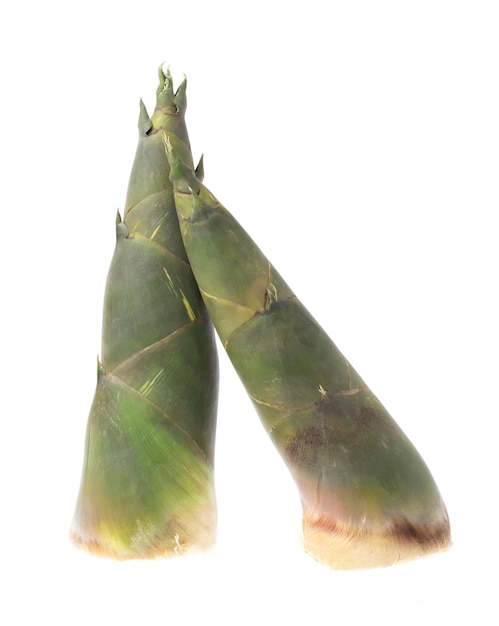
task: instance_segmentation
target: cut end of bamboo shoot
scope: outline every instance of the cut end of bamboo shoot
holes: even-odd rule
[[[147,532],[138,525],[135,535],[124,539],[111,528],[102,528],[95,532],[74,520],[69,537],[71,543],[77,548],[94,556],[119,560],[137,560],[172,559],[180,556],[198,554],[207,552],[214,548],[216,541],[216,511],[206,511],[204,515],[201,511],[196,517],[196,520],[184,525],[177,533],[167,529],[163,535],[148,537]]]
[[[341,526],[329,520],[322,520],[305,513],[303,520],[303,533],[302,540],[304,548],[313,558],[335,570],[352,570],[387,567],[399,563],[405,562],[447,550],[451,545],[450,527],[447,515],[439,522],[430,524],[420,523],[416,524],[404,519],[383,529],[373,530],[356,526]]]

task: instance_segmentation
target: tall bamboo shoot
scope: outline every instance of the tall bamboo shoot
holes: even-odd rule
[[[215,539],[216,511],[213,470],[218,370],[212,327],[190,268],[180,234],[163,140],[166,136],[192,165],[184,116],[186,105],[185,80],[174,94],[170,73],[161,71],[156,107],[151,119],[141,101],[139,123],[139,140],[128,188],[123,222],[118,214],[116,247],[109,271],[105,293],[101,352],[96,390],[88,421],[82,480],[71,530],[71,538],[77,546],[100,555],[120,559],[171,556],[212,547]]]
[[[267,431],[288,467],[297,485],[303,508],[303,538],[305,549],[318,560],[338,569],[351,569],[384,566],[443,549],[450,544],[450,530],[446,508],[432,476],[420,455],[377,398],[241,226],[198,179],[175,145],[166,142],[178,215],[185,247],[195,276],[215,328]]]

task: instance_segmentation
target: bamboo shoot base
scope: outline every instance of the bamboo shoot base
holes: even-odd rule
[[[449,522],[447,517],[439,523],[416,526],[407,521],[392,525],[383,532],[373,532],[369,529],[352,527],[342,528],[335,524],[315,519],[310,516],[305,515],[303,519],[303,544],[305,551],[318,561],[336,570],[352,570],[385,567],[419,558],[429,554],[443,551],[449,548],[451,544]]]
[[[125,541],[113,537],[111,533],[103,531],[97,534],[86,531],[77,531],[75,523],[70,533],[70,541],[75,547],[95,556],[119,560],[129,560],[136,559],[149,560],[163,558],[169,559],[184,555],[197,554],[209,551],[214,547],[216,540],[215,518],[210,511],[210,514],[200,518],[200,523],[191,523],[188,532],[170,533],[157,539],[153,537],[137,536]]]

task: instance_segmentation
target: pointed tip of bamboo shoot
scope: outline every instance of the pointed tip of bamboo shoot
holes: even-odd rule
[[[129,231],[127,225],[122,220],[121,214],[118,209],[115,223],[116,231],[116,240],[127,238],[129,235]]]
[[[170,64],[164,62],[159,65],[158,70],[158,76],[159,82],[156,93],[157,97],[170,98],[172,101],[174,96],[173,89],[172,78],[170,70]],[[164,68],[166,64],[166,72]]]
[[[186,88],[187,90],[187,80],[184,73],[183,78],[176,91],[174,91],[172,77],[169,63],[167,66],[166,71],[164,70],[165,62],[159,66],[158,71],[159,83],[156,93],[157,101],[156,108],[169,108],[173,114],[179,112],[184,113],[187,105]]]
[[[141,98],[139,105],[140,108],[138,124],[139,132],[141,136],[145,136],[149,134],[151,130],[153,125],[144,103]]]
[[[187,86],[187,77],[183,73],[183,79],[179,85],[175,93],[174,102],[178,110],[182,112],[185,112],[187,105],[187,98],[186,94]]]
[[[195,170],[195,175],[197,179],[201,182],[203,181],[204,177],[204,155],[201,155],[201,156]]]
[[[197,179],[196,174],[193,170],[181,157],[171,141],[170,137],[166,136],[164,142],[166,152],[170,167],[170,179],[176,192],[187,194],[198,193],[200,186],[200,181]]]
[[[303,533],[302,540],[305,551],[318,561],[336,570],[351,570],[387,567],[447,550],[452,546],[448,516],[446,516],[439,522],[431,524],[414,524],[404,519],[381,532],[372,532],[364,528],[351,527],[341,527],[315,519],[306,513],[303,519]]]

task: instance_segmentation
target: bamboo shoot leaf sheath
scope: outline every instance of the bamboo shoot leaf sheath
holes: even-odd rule
[[[173,143],[166,141],[181,232],[189,260],[215,328],[268,433],[295,480],[303,507],[303,536],[305,549],[318,560],[338,569],[347,569],[385,566],[446,548],[450,542],[450,530],[446,508],[432,476],[420,455],[383,406],[238,222],[196,177],[191,166]]]
[[[185,80],[174,93],[170,73],[160,69],[156,108],[151,119],[141,102],[139,122],[139,140],[130,178],[123,221],[118,214],[116,247],[109,271],[105,293],[101,353],[96,392],[89,416],[81,485],[71,530],[71,538],[77,546],[99,555],[120,559],[174,556],[211,547],[215,541],[216,509],[213,472],[218,370],[213,330],[189,265],[179,229],[163,140],[166,135],[189,162],[190,152],[185,120]]]

